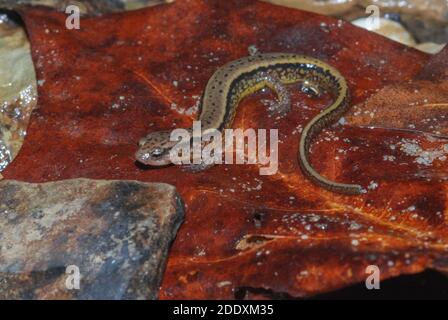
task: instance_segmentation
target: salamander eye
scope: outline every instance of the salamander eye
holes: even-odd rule
[[[163,153],[163,149],[161,148],[155,148],[151,153],[152,156],[157,157],[161,156]]]

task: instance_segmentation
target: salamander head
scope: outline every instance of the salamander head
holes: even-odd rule
[[[159,131],[150,134],[143,138],[139,142],[140,147],[135,156],[137,161],[143,164],[151,166],[163,166],[171,164],[170,155],[170,151],[179,141],[170,141],[170,137],[171,131]]]

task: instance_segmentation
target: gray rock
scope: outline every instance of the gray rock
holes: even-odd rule
[[[113,181],[77,179],[37,184],[5,180],[0,182],[0,299],[156,299],[169,247],[183,219],[183,203],[172,185],[158,183],[145,183],[134,181]],[[71,289],[75,284],[76,267],[80,273],[80,289]],[[67,270],[67,266],[76,266],[74,270]]]

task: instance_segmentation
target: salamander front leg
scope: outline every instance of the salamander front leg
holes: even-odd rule
[[[275,73],[269,72],[271,73],[265,73],[261,74],[262,79],[265,83],[267,87],[274,91],[277,95],[277,100],[264,100],[263,102],[268,108],[271,113],[283,115],[287,113],[291,110],[291,102],[290,95],[288,91],[279,78]]]
[[[190,164],[182,165],[181,170],[182,168],[182,171],[190,173],[197,173],[208,169],[214,166],[214,163],[208,164],[204,162],[199,163],[201,164]]]
[[[192,160],[190,164],[186,164],[182,165],[182,171],[187,172],[193,173],[197,173],[208,169],[214,166],[216,164],[212,161],[207,162],[205,159],[200,158],[200,159],[195,161],[192,155]]]
[[[194,151],[191,153],[190,160],[190,164],[186,164],[182,165],[182,171],[186,172],[195,173],[203,171],[210,168],[214,166],[216,158],[218,159],[222,157],[222,147],[219,143],[215,143],[212,139],[212,141],[202,141],[201,148],[201,152],[195,155]],[[207,139],[207,133],[203,133],[203,138]],[[209,154],[206,152],[204,153],[206,147],[208,148]]]

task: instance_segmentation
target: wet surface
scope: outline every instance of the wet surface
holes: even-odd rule
[[[31,56],[28,40],[23,28],[13,21],[5,13],[0,13],[0,64],[2,67],[0,73],[0,173],[15,158],[23,142],[31,113],[37,102],[37,87],[34,68]]]

